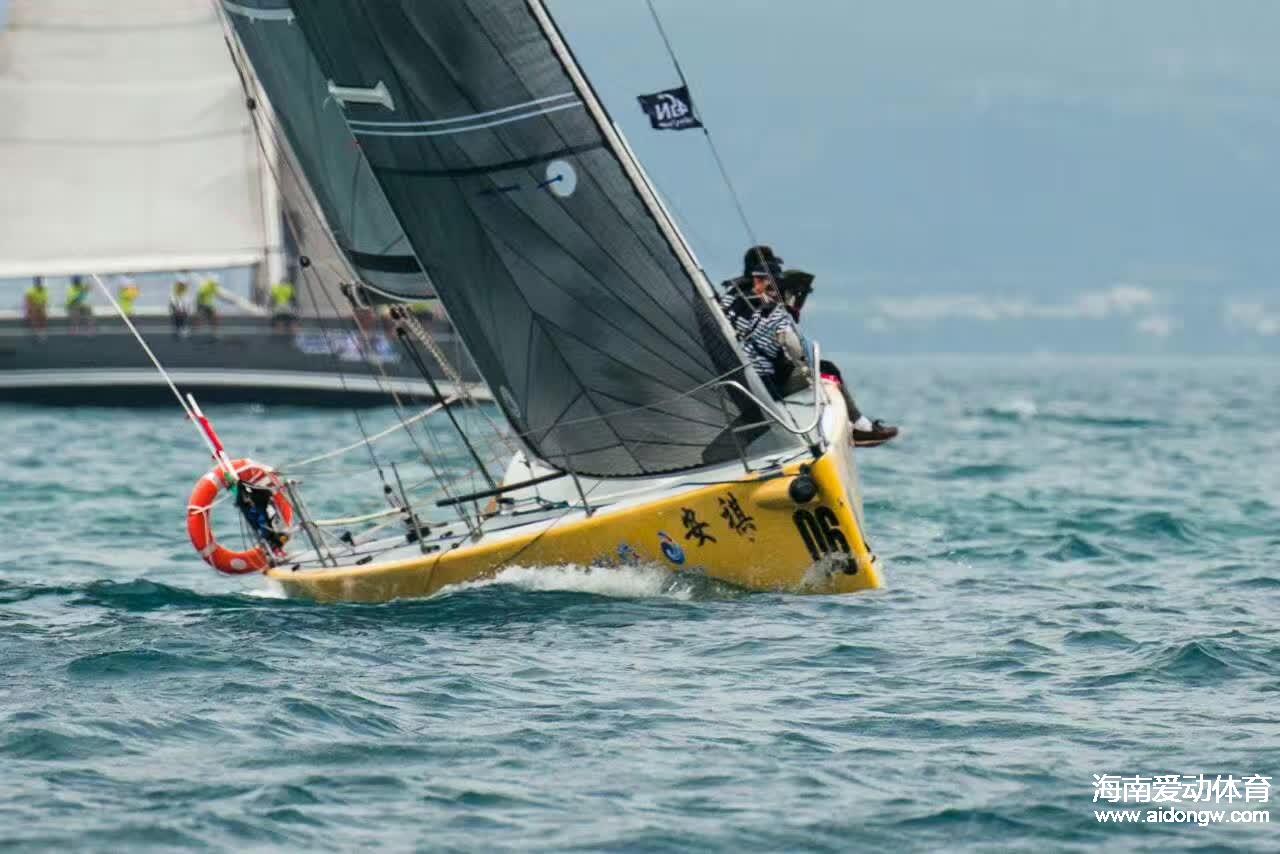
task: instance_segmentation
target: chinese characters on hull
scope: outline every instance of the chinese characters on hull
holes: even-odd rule
[[[737,498],[731,492],[725,497],[721,497],[717,499],[721,509],[720,516],[725,519],[731,529],[740,536],[745,536],[754,543],[756,528],[753,516],[747,514],[742,508]]]
[[[700,547],[704,546],[708,541],[717,543],[717,539],[706,531],[710,523],[698,519],[695,509],[681,507],[682,515],[681,522],[685,529],[685,540],[696,540],[696,544]]]

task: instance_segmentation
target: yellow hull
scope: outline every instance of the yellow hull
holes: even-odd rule
[[[825,593],[845,593],[882,587],[882,574],[862,535],[860,499],[851,448],[844,442],[835,442],[820,459],[807,465],[819,491],[815,498],[801,505],[791,499],[788,487],[802,468],[798,462],[771,476],[748,476],[742,480],[694,488],[646,502],[599,510],[593,517],[579,513],[542,529],[491,541],[482,540],[439,553],[370,565],[293,571],[283,566],[268,571],[268,577],[283,585],[289,595],[325,602],[380,602],[431,595],[445,586],[490,577],[506,566],[578,565],[604,567],[641,563],[705,575],[746,589]]]

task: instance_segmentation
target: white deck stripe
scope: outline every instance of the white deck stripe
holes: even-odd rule
[[[295,17],[291,9],[263,9],[248,7],[230,0],[223,0],[222,6],[229,12],[251,20],[278,21],[292,22]]]
[[[359,136],[412,137],[429,137],[458,134],[502,125],[581,106],[581,100],[568,103],[488,122],[455,128],[427,131],[380,131],[351,128],[352,133]]]
[[[575,92],[567,92],[559,95],[545,97],[493,110],[446,119],[417,121],[408,122],[360,120],[351,120],[347,123],[353,126],[369,126],[375,128],[393,128],[428,127],[461,123],[517,111],[530,107],[577,97]]]

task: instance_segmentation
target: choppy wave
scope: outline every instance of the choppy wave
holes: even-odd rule
[[[1267,828],[1104,828],[1093,819],[1093,773],[1274,774],[1280,762],[1273,707],[1280,690],[1279,472],[1267,464],[1280,409],[1280,372],[1216,373],[1211,364],[1176,370],[950,362],[938,366],[860,359],[859,404],[907,428],[899,440],[859,456],[870,536],[887,568],[888,590],[850,598],[750,594],[660,568],[508,567],[489,580],[455,586],[427,600],[333,607],[292,600],[266,581],[219,578],[191,555],[180,522],[192,475],[206,463],[181,424],[119,411],[107,436],[97,415],[8,406],[0,423],[25,439],[0,448],[12,485],[0,499],[0,712],[0,840],[21,850],[311,849],[968,850],[1051,850],[1125,847],[1269,849]],[[260,455],[286,434],[298,456],[329,446],[343,416],[237,407],[210,413],[239,454]],[[316,504],[341,508],[351,495],[378,495],[378,479],[352,462],[333,483],[315,478]],[[118,436],[150,436],[147,478],[117,484]],[[1230,409],[1233,427],[1205,442],[1203,414]],[[68,447],[76,468],[51,464]]]
[[[1019,398],[995,405],[972,410],[971,414],[981,418],[997,421],[1016,422],[1033,420],[1078,427],[1146,429],[1166,426],[1168,422],[1161,419],[1075,410],[1071,408],[1039,405],[1032,400]]]

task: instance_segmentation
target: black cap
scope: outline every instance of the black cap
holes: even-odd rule
[[[749,248],[744,254],[744,275],[751,275],[755,269],[764,265],[781,267],[783,259],[777,256],[772,248],[767,245],[757,245]]]

